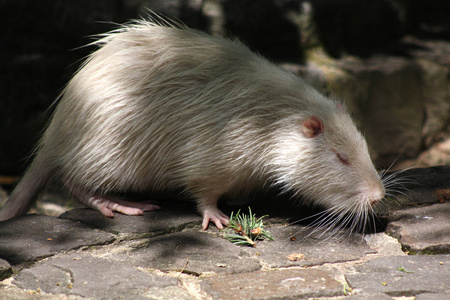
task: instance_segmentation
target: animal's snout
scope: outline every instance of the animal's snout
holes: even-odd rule
[[[380,183],[378,184],[374,184],[370,185],[368,196],[367,198],[369,203],[371,206],[375,206],[377,204],[384,198],[385,194],[385,190],[384,186]]]

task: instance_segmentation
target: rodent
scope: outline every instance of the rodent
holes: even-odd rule
[[[217,208],[217,200],[223,195],[235,195],[274,185],[294,193],[337,214],[367,212],[385,196],[385,187],[370,158],[365,140],[357,129],[343,105],[322,95],[298,77],[251,51],[240,42],[210,35],[184,26],[164,26],[149,20],[141,20],[106,34],[95,43],[100,48],[90,55],[62,92],[50,123],[37,147],[36,157],[0,212],[0,221],[26,213],[51,177],[59,178],[76,199],[112,218],[114,211],[132,215],[142,214],[144,210],[158,209],[157,205],[128,202],[109,196],[112,191],[162,191],[180,188],[195,199],[203,220],[202,227],[206,230],[211,220],[219,229],[228,224],[228,217]]]

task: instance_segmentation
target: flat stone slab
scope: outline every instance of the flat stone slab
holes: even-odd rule
[[[231,273],[249,272],[258,270],[262,267],[257,257],[248,253],[244,247],[239,247],[216,235],[195,229],[188,229],[183,231],[154,237],[146,240],[123,253],[113,253],[110,259],[116,259],[126,263],[137,267],[152,268],[167,271],[182,271],[188,274],[200,275],[206,272]]]
[[[271,241],[267,240],[257,243],[256,248],[243,248],[247,251],[259,259],[263,265],[274,268],[297,266],[304,266],[321,265],[327,263],[333,263],[356,260],[359,259],[369,253],[376,253],[376,251],[372,250],[361,235],[357,234],[348,235],[344,237],[340,236],[333,236],[329,237],[325,236],[319,237],[320,232],[316,232],[310,235],[310,231],[301,226],[292,226],[274,225],[267,228],[275,240]],[[297,254],[304,256],[302,259],[296,260],[289,259],[288,256]]]
[[[364,238],[370,246],[370,248],[376,251],[378,257],[387,256],[403,256],[407,255],[402,249],[401,245],[397,239],[383,232],[377,233],[365,235]]]
[[[417,256],[398,256],[386,257],[374,259],[356,268],[356,274],[348,274],[345,276],[350,286],[354,289],[360,289],[363,294],[373,294],[382,293],[391,296],[412,296],[424,293],[450,293],[450,255],[419,255]]]
[[[450,292],[446,294],[440,293],[426,293],[420,294],[415,297],[415,300],[437,300],[450,299]]]
[[[370,249],[363,237],[355,234],[336,241],[331,238],[325,241],[311,237],[306,237],[307,233],[298,233],[304,227],[298,226],[286,226],[279,224],[268,227],[275,241],[266,240],[257,242],[256,247],[237,246],[220,236],[216,229],[204,232],[197,229],[188,229],[178,232],[149,238],[142,242],[132,246],[123,253],[114,253],[113,258],[137,266],[159,269],[167,271],[172,270],[178,271],[182,270],[186,273],[199,275],[210,272],[221,273],[240,273],[260,270],[263,266],[274,268],[298,266],[308,266],[350,261],[359,259],[370,253],[376,253],[375,250]],[[300,260],[292,259],[292,255],[301,255]],[[298,237],[295,241],[289,238],[294,234]]]
[[[24,289],[54,294],[77,295],[83,297],[90,297],[98,299],[115,299],[119,298],[128,299],[131,297],[134,299],[149,299],[143,296],[143,295],[153,288],[164,288],[178,285],[178,279],[163,276],[159,276],[141,271],[127,264],[114,261],[109,261],[102,258],[94,257],[86,254],[74,253],[73,254],[50,258],[39,262],[29,268],[21,270],[12,283]]]
[[[147,212],[142,216],[127,216],[117,213],[113,219],[104,218],[99,212],[88,209],[76,209],[64,214],[59,218],[35,215],[27,215],[16,219],[0,222],[0,258],[5,258],[5,268],[9,270],[3,278],[11,277],[11,267],[18,273],[0,284],[0,298],[26,295],[26,290],[42,292],[35,297],[100,298],[167,299],[190,299],[195,295],[209,296],[215,299],[239,299],[243,298],[266,299],[343,296],[343,285],[335,279],[345,276],[352,289],[359,292],[348,299],[388,299],[398,296],[416,296],[425,300],[450,295],[449,284],[449,255],[423,256],[407,256],[402,252],[396,239],[383,233],[364,236],[357,234],[328,234],[296,224],[286,225],[276,217],[264,219],[275,241],[258,241],[255,248],[235,245],[221,237],[221,233],[213,226],[205,232],[201,231],[201,218],[193,211],[175,206],[152,212]],[[438,236],[449,236],[448,202],[424,207],[407,208],[392,213],[389,220],[392,227],[402,221],[402,233],[415,229],[426,232],[422,239],[434,240]],[[372,259],[363,265],[353,266],[367,259]],[[195,282],[195,288],[185,281]],[[437,223],[423,223],[432,220]],[[386,248],[386,240],[391,244]],[[368,254],[376,254],[378,258]],[[0,259],[0,275],[2,266]]]
[[[391,215],[412,205],[417,205],[426,204],[431,205],[445,202],[450,200],[450,166],[436,166],[428,168],[417,168],[398,171],[392,173],[387,176],[393,176],[393,182],[398,182],[392,186],[392,197],[387,197],[376,210],[378,216],[384,219],[392,220]]]
[[[283,269],[279,270],[261,271],[250,273],[235,274],[233,275],[229,274],[216,276],[205,279],[202,283],[202,288],[214,299],[282,299],[297,298],[318,297],[335,296],[344,295],[342,285],[331,277],[328,273],[317,269]]]
[[[356,295],[346,296],[342,298],[337,298],[340,300],[394,300],[393,297],[389,296],[385,294],[377,294],[369,295],[365,294],[361,295],[357,294]]]
[[[437,253],[446,254],[450,253],[450,202],[428,206],[404,209],[395,213],[389,218],[395,220],[389,223],[386,229],[386,233],[398,238],[404,249],[414,253],[419,253],[424,254]]]
[[[106,244],[110,242],[114,239],[113,235],[108,233],[96,230],[80,223],[67,220],[63,220],[53,217],[29,214],[9,220],[0,222],[0,257],[15,265],[27,262],[32,262],[40,258],[44,258],[59,252],[79,248],[83,246]]]
[[[440,194],[438,191],[444,191],[450,188],[450,166],[434,166],[436,167],[422,168],[417,168],[400,171],[398,177],[402,182],[402,183],[405,188],[404,192],[410,202],[419,203],[428,203],[433,204],[443,200],[445,195]]]
[[[144,236],[148,236],[182,230],[185,226],[201,224],[202,219],[199,215],[188,212],[183,212],[164,209],[149,212],[145,212],[140,216],[131,216],[115,213],[113,218],[106,218],[99,212],[91,209],[81,208],[69,211],[61,215],[60,218],[79,222],[90,225],[102,230],[116,234],[121,233],[126,233],[139,234]]]

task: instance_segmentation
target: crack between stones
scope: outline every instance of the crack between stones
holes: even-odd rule
[[[55,268],[67,273],[68,275],[69,273],[69,280],[71,285],[74,286],[75,284],[75,278],[73,273],[72,270],[69,269],[58,265],[52,265],[54,268],[55,266]],[[71,289],[70,287],[67,288]]]

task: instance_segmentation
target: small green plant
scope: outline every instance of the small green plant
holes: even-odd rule
[[[349,285],[348,283],[344,283],[343,290],[344,295],[347,296],[352,294],[353,290]]]
[[[231,213],[230,220],[228,227],[222,230],[225,232],[225,238],[237,245],[245,245],[255,247],[256,245],[255,240],[262,240],[266,238],[273,240],[273,239],[269,232],[264,229],[263,218],[267,216],[263,216],[257,219],[249,207],[249,213],[248,215],[240,213],[240,209],[234,216],[233,212]]]
[[[397,270],[401,272],[408,273],[413,273],[415,272],[409,271],[408,271],[403,267],[398,267]]]

